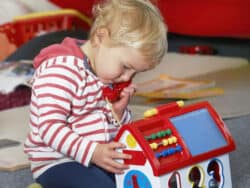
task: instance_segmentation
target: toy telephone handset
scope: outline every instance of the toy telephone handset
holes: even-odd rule
[[[115,83],[109,86],[103,88],[103,94],[104,98],[107,98],[110,102],[114,102],[118,100],[120,98],[120,94],[123,89],[123,88],[127,87],[131,84],[131,80],[130,80],[126,82]]]

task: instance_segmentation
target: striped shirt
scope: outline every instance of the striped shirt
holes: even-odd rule
[[[110,108],[103,97],[102,92],[103,83],[88,69],[84,65],[84,60],[74,56],[56,56],[48,59],[42,62],[41,65],[37,68],[33,78],[32,92],[30,108],[30,123],[29,121],[30,131],[24,145],[24,150],[28,155],[31,164],[31,168],[34,178],[36,178],[49,168],[55,165],[65,162],[74,160],[88,167],[97,143],[106,143],[113,139],[119,129],[114,124],[114,118]],[[121,121],[122,124],[130,122],[131,118],[131,113],[126,108]]]

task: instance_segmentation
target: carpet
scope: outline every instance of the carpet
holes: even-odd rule
[[[224,95],[214,97],[204,98],[207,100],[214,106],[220,115],[224,118],[230,118],[237,117],[250,114],[250,83],[249,85],[250,77],[250,65],[249,65],[235,69],[230,69],[204,75],[196,77],[199,79],[203,79],[216,80],[217,86],[223,88],[225,92]],[[203,98],[191,101],[192,103],[204,100]]]
[[[206,101],[210,102],[222,118],[230,118],[250,114],[250,86],[249,82],[250,78],[250,66],[247,59],[241,58],[210,56],[205,56],[181,55],[174,53],[169,53],[164,58],[162,63],[153,70],[140,74],[134,78],[134,82],[139,83],[156,78],[160,73],[165,74],[179,78],[182,78],[196,80],[212,80],[216,82],[216,87],[222,88],[224,91],[223,95],[186,100],[184,101],[186,105],[206,100]],[[132,100],[130,105],[135,118],[136,119],[141,118],[144,111],[150,107],[159,105],[173,101],[173,99],[169,99],[152,102],[146,102],[145,98],[136,96]]]
[[[17,146],[13,147],[9,147],[3,148],[0,149],[0,170],[9,171],[14,171],[16,170],[25,168],[29,166],[29,163],[26,156],[23,151],[23,143],[27,134],[29,129],[28,122],[28,114],[29,110],[28,106],[24,106],[24,107],[13,108],[13,109],[1,111],[0,116],[0,138],[6,138],[15,140],[21,142],[21,144]]]

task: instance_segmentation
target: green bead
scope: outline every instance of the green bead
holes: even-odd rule
[[[168,129],[164,132],[168,135],[171,135],[172,131],[169,129]]]
[[[166,135],[165,131],[161,131],[162,138],[163,137],[167,136]]]
[[[162,137],[162,133],[160,132],[159,132],[156,134],[158,138],[161,138]]]
[[[152,134],[151,137],[152,139],[156,139],[157,137],[157,135],[156,134]]]

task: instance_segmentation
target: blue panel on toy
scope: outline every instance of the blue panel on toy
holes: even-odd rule
[[[192,156],[195,156],[215,149],[220,148],[227,145],[227,143],[225,139],[221,133],[215,122],[211,116],[207,109],[200,109],[186,114],[171,118],[169,119],[176,128],[186,144]]]
[[[123,187],[126,188],[133,188],[137,187],[144,188],[152,188],[149,178],[142,172],[138,170],[133,170],[129,171],[126,175],[124,179],[124,183]]]

